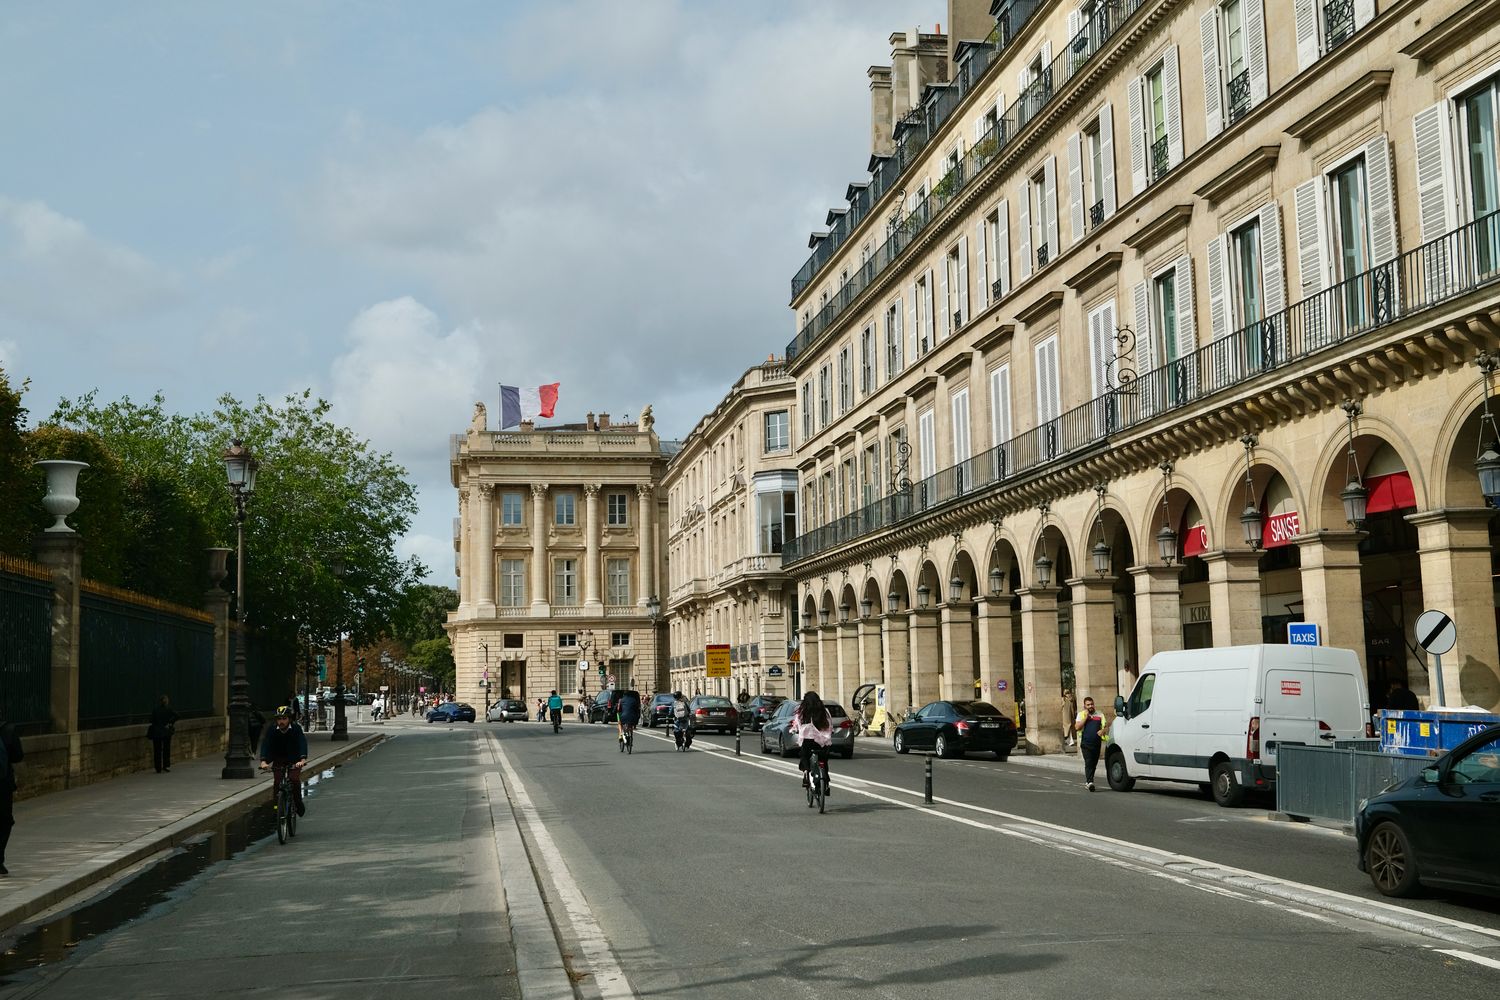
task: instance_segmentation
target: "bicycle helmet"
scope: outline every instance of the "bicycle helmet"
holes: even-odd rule
[[[275,717],[280,718],[284,717],[290,719],[292,716],[292,712],[289,706],[285,705],[277,707],[275,711]]]

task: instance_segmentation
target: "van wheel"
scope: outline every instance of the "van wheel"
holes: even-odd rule
[[[1210,775],[1213,798],[1221,807],[1232,808],[1240,805],[1244,797],[1244,791],[1231,764],[1227,761],[1220,761],[1211,768]]]
[[[1106,775],[1109,786],[1112,790],[1120,792],[1128,792],[1132,790],[1136,780],[1129,775],[1123,751],[1114,750],[1108,754],[1106,762]]]

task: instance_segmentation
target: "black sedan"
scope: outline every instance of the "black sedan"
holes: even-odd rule
[[[752,732],[759,732],[767,721],[773,716],[778,706],[787,699],[780,696],[766,695],[760,695],[750,699],[747,708],[742,712],[741,725],[748,725]]]
[[[726,734],[734,731],[738,726],[738,710],[727,697],[701,695],[689,700],[689,717],[690,723],[695,731],[714,729]]]
[[[1500,829],[1500,725],[1476,733],[1425,770],[1360,803],[1355,819],[1359,869],[1368,873],[1376,889],[1384,895],[1402,897],[1415,894],[1419,886],[1500,895],[1500,857],[1494,832]]]
[[[763,754],[775,752],[784,758],[798,754],[798,745],[789,730],[793,716],[798,708],[798,702],[784,701],[762,727],[760,735],[760,749]],[[829,752],[838,754],[845,759],[853,758],[855,729],[852,721],[842,706],[832,702],[825,702],[832,726],[832,739]]]
[[[940,757],[963,756],[969,752],[990,751],[998,760],[1005,761],[1017,744],[1018,738],[1015,723],[994,706],[982,701],[933,701],[895,727],[894,748],[900,754],[913,750],[932,751]]]
[[[473,706],[465,703],[446,702],[438,705],[429,710],[426,717],[427,722],[467,722],[472,723],[476,721],[476,711]]]
[[[586,707],[580,709],[580,720],[589,723],[613,723],[617,721],[616,706],[617,692],[612,689],[606,689],[599,692],[597,696],[587,703]]]
[[[672,725],[674,717],[673,713],[674,697],[670,694],[657,694],[652,699],[649,705],[644,706],[642,722],[648,727],[653,728],[658,725]]]

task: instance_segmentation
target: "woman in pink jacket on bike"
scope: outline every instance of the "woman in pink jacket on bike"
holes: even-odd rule
[[[808,691],[804,695],[792,718],[789,728],[800,747],[799,768],[803,773],[803,787],[807,787],[811,758],[815,751],[820,761],[826,765],[832,740],[832,720],[817,692]],[[825,796],[830,790],[825,786]]]

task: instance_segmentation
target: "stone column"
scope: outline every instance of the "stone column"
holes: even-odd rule
[[[459,610],[461,617],[466,617],[471,610],[473,601],[472,584],[473,541],[471,535],[469,493],[465,490],[458,493],[459,509],[459,564],[458,577],[460,600]]]
[[[1035,754],[1056,753],[1062,750],[1063,711],[1061,701],[1061,674],[1057,608],[1057,591],[1027,588],[1017,591],[1022,601],[1021,611],[1024,660],[1025,690],[1023,694],[1029,752]]]
[[[1011,718],[1015,718],[1016,693],[1014,689],[1013,627],[1011,611],[1011,596],[1007,595],[985,597],[977,606],[980,676],[984,693],[983,700],[989,701]],[[1006,681],[1006,691],[997,691],[995,682],[1002,679]]]
[[[1299,547],[1302,567],[1301,577],[1305,620],[1322,626],[1324,645],[1354,650],[1363,669],[1366,655],[1361,574],[1358,549],[1359,533],[1351,531],[1325,531],[1298,537],[1295,542]]]
[[[913,706],[918,708],[940,698],[943,666],[939,646],[940,612],[936,609],[918,609],[910,612],[911,695]]]
[[[883,681],[886,687],[886,713],[894,720],[899,720],[910,705],[910,650],[907,612],[894,611],[882,616],[882,634],[884,658]]]
[[[78,724],[79,703],[81,594],[83,541],[80,536],[72,532],[42,532],[36,542],[36,560],[52,572],[54,592],[51,617],[52,639],[50,681],[50,719],[53,732],[69,736],[69,748],[67,771],[69,785],[78,779],[82,769],[81,739]]]
[[[644,607],[650,597],[656,594],[654,542],[655,522],[654,516],[653,487],[649,484],[639,484],[637,488],[638,498],[638,523],[639,553],[637,606]],[[691,579],[696,573],[691,567],[686,578]]]
[[[880,616],[872,616],[859,618],[858,627],[858,685],[883,683],[882,668],[882,641]]]
[[[836,626],[830,624],[819,626],[817,630],[817,674],[808,673],[807,685],[822,696],[827,693],[829,680],[836,678],[837,670],[837,651],[834,630]]]
[[[1114,577],[1101,577],[1094,576],[1067,581],[1073,592],[1072,612],[1075,662],[1075,694],[1080,705],[1085,696],[1092,696],[1101,711],[1109,711],[1119,690],[1115,628]]]
[[[974,666],[975,654],[972,635],[972,606],[965,602],[953,603],[944,603],[940,613],[942,644],[942,676],[940,680],[941,697],[946,700],[957,699],[969,699],[974,697]]]
[[[549,485],[543,483],[534,483],[531,488],[532,496],[531,615],[547,617],[550,613],[548,596],[548,583],[549,561],[548,557],[545,503]]]
[[[477,615],[494,618],[495,614],[496,595],[495,584],[495,547],[494,486],[486,483],[477,485],[477,529],[474,548],[478,573],[474,576],[477,593],[472,595]]]
[[[1158,651],[1183,649],[1180,589],[1180,567],[1152,565],[1130,567],[1129,571],[1135,578],[1136,626],[1138,649],[1137,672],[1143,671],[1151,656]]]
[[[1417,528],[1424,608],[1446,612],[1454,621],[1458,637],[1454,648],[1442,657],[1444,696],[1448,706],[1473,704],[1500,712],[1500,651],[1497,639],[1488,525],[1495,512],[1489,509],[1452,508],[1406,515]],[[1429,702],[1436,702],[1436,684],[1429,689]],[[1416,619],[1413,613],[1407,624],[1409,629]],[[1422,678],[1413,678],[1415,689]]]
[[[1214,646],[1260,644],[1263,640],[1261,586],[1259,567],[1260,553],[1249,549],[1227,550],[1205,553],[1202,557],[1208,565],[1210,604]]]
[[[599,615],[603,613],[600,585],[601,568],[600,557],[600,540],[601,528],[599,514],[599,484],[585,484],[584,489],[586,504],[586,546],[584,564],[584,593],[585,613]]]
[[[794,684],[794,694],[799,695],[811,688],[815,688],[818,672],[821,668],[818,661],[817,629],[809,624],[804,624],[799,633],[799,642],[798,649],[800,660],[799,666],[802,679],[799,689]]]
[[[851,616],[851,619],[838,625],[838,667],[836,685],[832,699],[843,705],[853,715],[856,710],[849,702],[859,675],[859,620]]]

